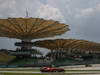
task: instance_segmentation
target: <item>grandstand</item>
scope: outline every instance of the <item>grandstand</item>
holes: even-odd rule
[[[13,68],[15,66],[19,67],[36,66],[50,66],[53,64],[58,66],[61,65],[70,65],[87,64],[95,64],[100,63],[99,59],[100,57],[100,44],[95,42],[85,40],[71,39],[60,39],[48,40],[44,40],[33,42],[31,42],[35,39],[50,37],[57,36],[55,35],[60,35],[70,30],[68,25],[61,23],[57,21],[50,20],[46,20],[39,18],[10,18],[6,19],[0,19],[0,37],[4,37],[13,38],[21,40],[21,42],[17,42],[16,41],[15,46],[17,46],[16,50],[12,50],[6,51],[8,50],[2,50],[0,54],[0,62],[1,64],[6,63],[8,67],[10,64]],[[36,47],[40,47],[49,49],[50,51],[44,58],[41,53],[37,50],[33,49],[34,45]],[[42,56],[39,58],[36,57],[36,53]]]

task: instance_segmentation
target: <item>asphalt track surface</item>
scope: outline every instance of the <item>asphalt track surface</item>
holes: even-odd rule
[[[7,70],[8,69],[8,70],[13,69],[14,69],[17,70],[15,69],[21,70],[26,69],[24,70],[31,69],[39,69],[39,66],[38,68],[4,68],[5,70],[3,71],[0,71],[0,73],[31,73],[36,74],[37,73],[41,74],[46,73],[48,75],[100,75],[100,71],[93,71],[94,70],[100,70],[100,64],[96,65],[92,67],[76,66],[75,67],[73,66],[68,66],[70,67],[66,66],[68,67],[64,66],[66,67],[62,67],[66,69],[66,72],[46,72],[34,71],[36,72],[32,71],[4,71]],[[89,71],[85,71],[81,72],[83,71],[77,71],[79,72],[75,71],[70,72],[72,71],[67,71],[69,70],[92,70],[91,72]],[[2,68],[0,68],[0,69],[4,69]]]
[[[0,73],[53,73],[51,74],[55,73],[64,74],[62,73],[71,74],[99,74],[100,75],[100,71],[96,72],[92,71],[94,72],[87,72],[89,71],[85,72],[40,72],[36,71],[38,72],[26,71],[0,71]]]

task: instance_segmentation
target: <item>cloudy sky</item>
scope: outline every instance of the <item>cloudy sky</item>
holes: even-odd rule
[[[26,9],[27,10],[29,14],[28,16],[31,17],[38,17],[47,19],[51,19],[56,20],[62,22],[66,24],[69,24],[71,31],[68,32],[61,36],[61,37],[66,38],[72,38],[88,40],[96,42],[100,42],[100,11],[100,0],[0,0],[0,18],[17,17],[25,17],[26,13]],[[0,38],[0,48],[5,48],[12,49],[16,48],[14,46],[14,42],[20,40],[4,38]]]

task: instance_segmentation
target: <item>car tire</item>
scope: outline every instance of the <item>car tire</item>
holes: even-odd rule
[[[59,72],[57,71],[52,71],[55,72]]]

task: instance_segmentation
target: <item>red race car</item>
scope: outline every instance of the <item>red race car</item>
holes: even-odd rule
[[[63,72],[66,71],[62,68],[58,68],[50,67],[43,67],[39,69],[41,70],[39,71],[44,72]]]

